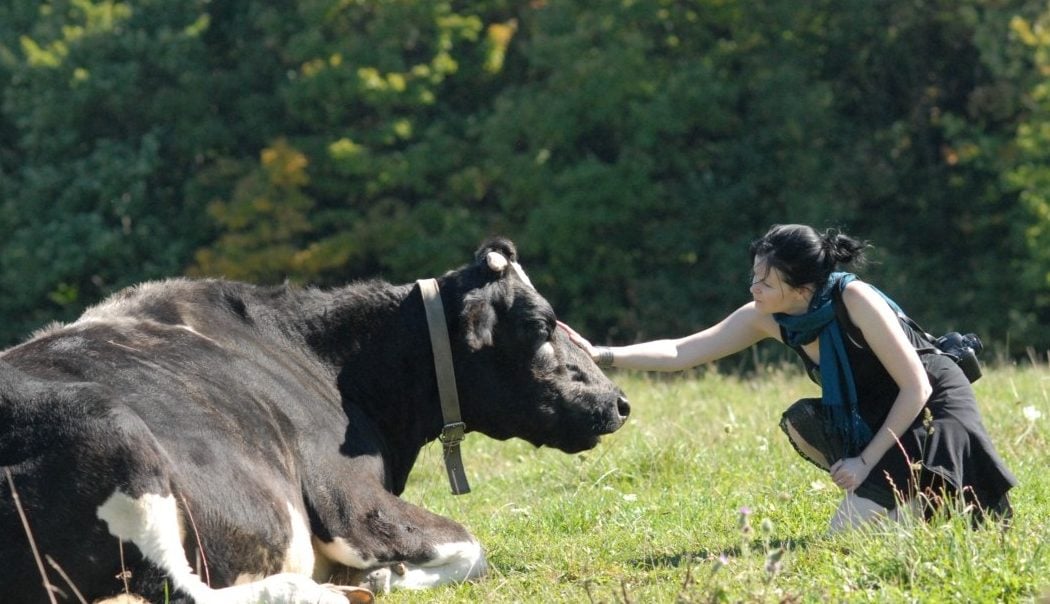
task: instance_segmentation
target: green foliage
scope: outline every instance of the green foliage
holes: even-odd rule
[[[1012,18],[1010,25],[1015,41],[1031,54],[1034,65],[1033,76],[1024,80],[1028,86],[1025,92],[1025,101],[1031,113],[1017,127],[1017,153],[1012,165],[1013,169],[1005,175],[1008,181],[1019,190],[1024,210],[1029,216],[1018,225],[1032,260],[1018,264],[1017,271],[1035,294],[1030,307],[1017,311],[1028,327],[1041,336],[1045,336],[1050,322],[1050,162],[1050,52],[1050,9],[1029,18],[1019,15]]]
[[[643,0],[583,2],[301,0],[293,3],[188,1],[135,3],[112,0],[13,0],[0,7],[0,283],[0,341],[12,343],[47,320],[73,318],[84,306],[128,283],[184,273],[272,282],[288,279],[325,285],[371,275],[401,281],[439,273],[464,261],[484,236],[499,233],[516,239],[533,279],[567,319],[593,338],[618,342],[685,333],[710,324],[748,298],[746,244],[774,222],[802,222],[845,229],[876,243],[878,263],[865,273],[931,330],[972,329],[1012,354],[1050,348],[1050,234],[1046,170],[1047,8],[1035,0],[891,1],[749,2]]]
[[[196,252],[198,272],[222,275],[230,279],[279,280],[285,275],[294,272],[306,261],[298,251],[302,241],[312,230],[307,214],[313,209],[313,201],[302,192],[310,180],[306,173],[307,157],[279,139],[274,145],[263,150],[259,169],[240,178],[229,203],[216,201],[209,208],[209,213],[223,228],[223,233],[211,247]]]
[[[206,225],[200,208],[180,195],[192,171],[186,154],[200,151],[179,146],[183,138],[199,139],[201,125],[191,110],[206,104],[206,91],[184,71],[184,63],[205,58],[198,34],[192,27],[197,14],[161,10],[152,4],[134,11],[127,3],[81,1],[46,3],[16,3],[9,9],[27,26],[16,33],[6,29],[0,39],[8,59],[17,52],[18,60],[8,63],[9,75],[3,98],[4,123],[14,136],[4,141],[3,253],[0,257],[0,306],[7,340],[51,318],[67,319],[112,289],[143,279],[178,274],[188,253],[202,243]]]
[[[562,4],[534,14],[520,48],[531,68],[528,85],[503,93],[486,128],[490,135],[484,142],[490,172],[497,176],[498,198],[512,221],[526,225],[522,236],[529,254],[543,257],[549,274],[536,280],[575,321],[594,325],[620,340],[670,333],[709,323],[746,298],[747,243],[775,220],[826,220],[831,200],[824,176],[830,161],[821,132],[830,127],[826,85],[809,86],[802,49],[782,32],[811,26],[793,10],[777,15],[746,14],[713,2],[688,8],[659,2]]]

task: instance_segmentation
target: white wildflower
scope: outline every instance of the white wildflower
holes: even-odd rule
[[[1024,407],[1022,411],[1025,418],[1030,422],[1034,422],[1042,417],[1042,412],[1032,405],[1027,405],[1029,406]]]

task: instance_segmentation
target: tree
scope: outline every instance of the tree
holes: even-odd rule
[[[17,39],[18,55],[11,47],[13,33],[5,31],[3,37],[8,75],[3,98],[3,126],[12,136],[4,142],[4,236],[0,258],[4,339],[18,337],[48,319],[68,319],[101,296],[131,282],[176,274],[209,227],[202,219],[201,208],[180,195],[195,164],[184,141],[204,136],[211,122],[200,115],[208,109],[207,89],[200,80],[205,70],[189,71],[185,68],[208,57],[200,36],[207,19],[198,2],[182,7],[199,10],[175,11],[150,3],[134,10],[125,3],[76,0],[41,4],[17,2],[8,8],[23,29]]]
[[[0,224],[10,235],[0,242],[0,307],[10,319],[0,332],[9,342],[50,318],[72,318],[87,304],[128,283],[185,272],[268,282],[290,280],[328,285],[373,275],[399,281],[440,273],[464,260],[484,236],[499,233],[517,240],[531,275],[562,315],[593,337],[621,341],[687,332],[707,325],[747,299],[747,243],[775,222],[802,222],[844,229],[875,242],[878,262],[866,272],[930,330],[967,329],[1012,347],[1047,346],[1047,216],[1045,187],[1045,6],[1031,0],[892,1],[750,2],[647,0],[582,2],[302,0],[277,4],[254,0],[148,3],[78,0],[45,3],[13,0],[0,8],[0,195]],[[1004,311],[1001,291],[1016,293]]]
[[[1014,40],[1034,66],[1031,77],[1020,79],[1027,85],[1024,91],[1024,104],[1028,111],[1025,119],[1020,122],[1016,131],[1016,153],[1012,157],[1012,169],[1005,173],[1006,181],[1018,190],[1027,219],[1019,222],[1029,255],[1010,267],[1024,285],[1029,304],[1010,310],[1011,320],[1023,327],[1019,343],[1037,350],[1045,350],[1050,336],[1050,235],[1050,11],[1043,7],[1042,11],[1012,17],[1010,24]]]

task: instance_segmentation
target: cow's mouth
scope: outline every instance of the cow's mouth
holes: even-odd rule
[[[599,444],[601,436],[615,432],[623,426],[630,413],[630,406],[628,401],[621,393],[614,401],[604,405],[593,414],[586,430],[574,429],[568,426],[563,427],[561,442],[553,444],[559,449],[567,453],[576,453],[591,449]]]

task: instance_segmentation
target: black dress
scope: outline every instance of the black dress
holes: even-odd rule
[[[927,512],[938,506],[944,494],[952,498],[961,494],[965,503],[976,505],[975,519],[987,514],[1008,517],[1011,513],[1007,491],[1018,483],[996,451],[983,424],[973,389],[963,372],[951,358],[937,352],[924,335],[902,320],[902,327],[916,349],[929,377],[933,391],[924,408],[910,427],[874,466],[866,479],[854,493],[889,509],[921,492],[928,498]],[[859,329],[841,312],[847,352],[857,390],[859,413],[874,433],[882,426],[899,392],[897,385],[868,346]],[[785,433],[787,420],[806,442],[822,452],[831,464],[845,456],[842,441],[824,412],[820,399],[802,399],[785,411],[780,424]],[[801,357],[811,378],[819,384],[819,368],[800,347],[792,347]]]

